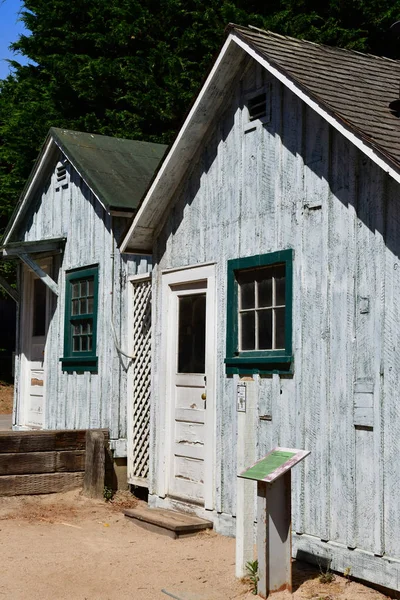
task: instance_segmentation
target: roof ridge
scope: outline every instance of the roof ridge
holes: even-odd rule
[[[376,55],[347,48],[343,48],[338,46],[330,46],[326,44],[317,43],[307,39],[299,38],[295,38],[291,36],[280,34],[270,30],[266,30],[249,24],[248,26],[238,25],[230,22],[227,28],[235,30],[242,30],[254,32],[271,37],[279,38],[283,40],[287,40],[303,44],[308,44],[332,51],[336,51],[343,52],[347,54],[355,54],[364,58],[365,57],[382,61],[386,61],[398,65],[400,64],[400,60],[396,59],[392,59],[388,57]]]
[[[64,134],[66,133],[77,134],[81,135],[88,136],[118,140],[130,142],[134,142],[142,144],[156,145],[161,146],[166,146],[168,145],[157,142],[151,142],[144,140],[114,136],[96,133],[87,132],[60,127],[51,126],[49,130],[49,134],[52,134],[52,132],[58,133],[60,132]]]

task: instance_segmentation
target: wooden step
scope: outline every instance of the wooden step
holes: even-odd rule
[[[174,539],[191,536],[205,529],[212,529],[213,522],[188,514],[164,509],[153,509],[144,506],[133,509],[128,509],[124,511],[125,516],[130,518],[136,525],[153,532],[169,536]]]

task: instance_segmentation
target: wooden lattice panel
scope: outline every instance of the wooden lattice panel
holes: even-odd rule
[[[151,280],[146,280],[133,283],[133,321],[134,353],[135,357],[134,368],[133,395],[133,430],[132,434],[133,444],[133,457],[131,473],[131,477],[147,479],[149,467],[149,434],[150,412],[151,364]]]

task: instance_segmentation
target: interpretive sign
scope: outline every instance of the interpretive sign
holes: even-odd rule
[[[238,477],[257,481],[257,549],[259,573],[258,590],[258,595],[265,599],[274,592],[286,590],[292,593],[291,533],[291,469],[311,453],[304,450],[289,448],[276,447],[263,458],[241,473]],[[252,527],[252,522],[248,525]]]
[[[260,460],[237,476],[243,478],[271,483],[301,461],[311,452],[302,450],[276,447]]]

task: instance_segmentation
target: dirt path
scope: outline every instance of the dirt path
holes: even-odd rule
[[[13,396],[13,386],[6,384],[0,383],[0,414],[12,414]]]
[[[162,589],[184,600],[225,600],[234,599],[249,600],[256,597],[249,593],[249,583],[238,582],[234,577],[235,543],[233,539],[221,537],[213,533],[203,533],[191,538],[175,540],[143,530],[106,504],[85,499],[76,492],[61,495],[26,498],[0,498],[0,534],[2,565],[0,584],[0,599],[35,600],[165,600],[171,597],[162,593]],[[321,585],[316,578],[319,574],[310,569],[298,571],[295,598],[327,600],[382,600],[384,596],[363,586],[338,578],[330,584]],[[287,596],[277,593],[275,600],[282,600]]]

